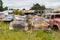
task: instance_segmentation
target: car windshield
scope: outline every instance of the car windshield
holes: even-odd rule
[[[60,15],[55,15],[55,18],[60,18]]]
[[[38,21],[44,21],[46,19],[44,18],[36,18],[33,20]]]
[[[21,17],[15,20],[19,21],[26,21],[26,18],[22,17]]]
[[[34,18],[34,21],[32,21],[36,24],[38,24],[46,20],[44,19],[46,18]]]

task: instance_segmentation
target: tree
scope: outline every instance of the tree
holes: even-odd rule
[[[14,9],[12,13],[16,15],[20,14],[19,13],[19,11],[20,10],[16,9],[15,10]]]
[[[20,15],[23,16],[25,14],[17,9],[15,9],[15,11],[14,9],[12,13],[16,15]]]
[[[9,10],[15,10],[13,8],[9,8]]]
[[[8,7],[5,7],[4,10],[8,10]]]
[[[44,4],[43,6],[42,6],[37,3],[33,5],[30,10],[44,10],[45,8]]]
[[[21,9],[24,10],[25,10],[25,8]]]
[[[40,9],[44,9],[42,10],[46,9],[44,5],[40,6],[43,8]]]
[[[2,0],[0,0],[0,11],[3,11],[3,4]]]
[[[20,11],[19,14],[19,15],[23,16],[24,14],[24,13]]]

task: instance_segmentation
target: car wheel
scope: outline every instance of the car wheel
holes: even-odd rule
[[[56,25],[54,25],[52,29],[55,31],[57,31],[58,30],[58,26]]]

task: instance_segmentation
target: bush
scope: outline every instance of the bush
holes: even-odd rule
[[[19,14],[19,15],[23,16],[24,14],[24,13],[20,11]]]

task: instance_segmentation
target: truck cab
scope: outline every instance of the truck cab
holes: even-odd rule
[[[49,27],[55,30],[60,30],[60,13],[51,13],[47,15],[46,16],[48,24],[49,22]]]

